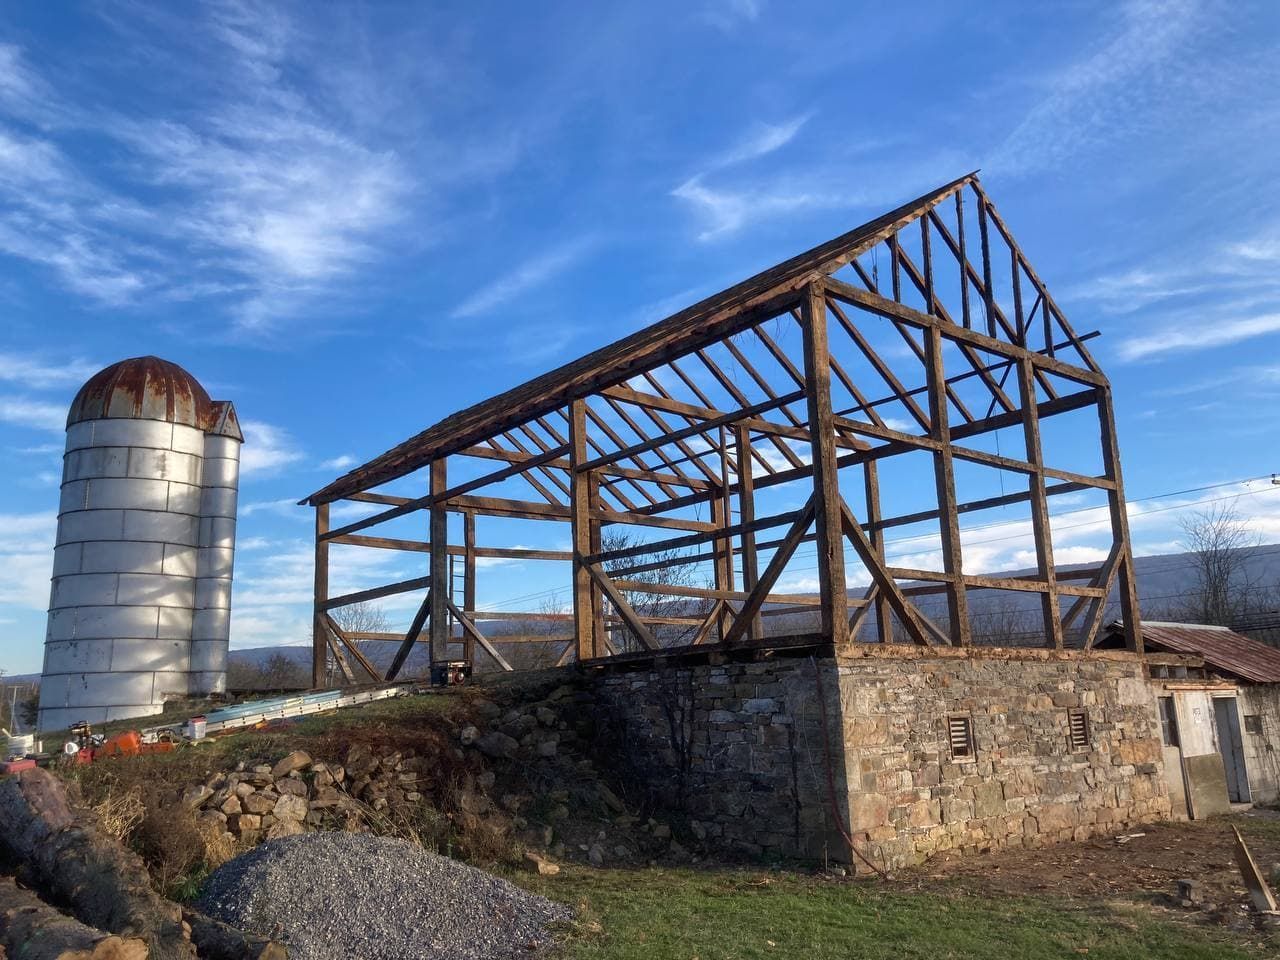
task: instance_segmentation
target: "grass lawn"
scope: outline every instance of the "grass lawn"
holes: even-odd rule
[[[512,876],[515,881],[548,897],[581,906],[583,918],[564,944],[564,957],[600,960],[753,960],[757,958],[809,960],[990,958],[996,960],[1086,957],[1123,960],[1141,956],[1183,960],[1239,960],[1274,955],[1276,945],[1211,927],[1197,927],[1136,903],[1101,904],[989,897],[981,898],[887,890],[869,881],[832,881],[791,873],[646,869],[606,870],[566,867],[558,877]]]

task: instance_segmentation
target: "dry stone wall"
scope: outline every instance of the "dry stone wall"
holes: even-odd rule
[[[944,851],[1040,844],[1110,832],[1169,816],[1154,701],[1139,661],[1126,653],[1081,654],[1017,650],[945,651],[870,645],[856,656],[670,667],[599,675],[592,684],[599,724],[625,771],[660,805],[684,811],[694,833],[726,848],[763,856],[849,859],[846,834],[865,858],[886,869],[919,862]],[[968,717],[976,748],[970,758],[953,758],[947,734],[950,717]],[[1073,749],[1068,738],[1068,714],[1083,709],[1088,722],[1088,745]]]

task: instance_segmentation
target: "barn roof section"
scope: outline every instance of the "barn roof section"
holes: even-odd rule
[[[975,171],[936,189],[846,233],[760,273],[648,327],[505,392],[457,412],[313,493],[300,503],[314,505],[331,502],[408,475],[440,457],[454,453],[537,416],[543,415],[603,388],[621,384],[666,356],[687,352],[744,328],[776,311],[778,298],[789,295],[814,273],[830,274],[976,179]]]
[[[1143,621],[1142,632],[1146,650],[1159,649],[1170,652],[1200,655],[1211,667],[1247,681],[1259,683],[1280,683],[1280,649],[1250,638],[1222,626]]]

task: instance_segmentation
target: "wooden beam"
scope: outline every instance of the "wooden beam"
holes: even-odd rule
[[[461,626],[465,635],[481,646],[498,664],[505,671],[511,672],[514,668],[494,647],[490,641],[480,632],[476,626],[456,605],[453,600],[446,598],[446,604],[448,609]]]
[[[926,375],[929,386],[929,413],[932,426],[931,436],[940,446],[934,453],[934,479],[940,514],[940,533],[945,571],[953,578],[962,577],[963,567],[952,450],[949,445],[948,412],[943,363],[941,330],[935,325],[925,329]],[[947,592],[951,643],[958,645],[967,645],[972,641],[966,591],[963,583],[953,579]]]
[[[751,594],[743,603],[732,625],[723,639],[724,646],[732,646],[741,640],[759,614],[766,598],[793,555],[814,517],[816,496],[811,496],[804,507],[799,511],[782,544],[778,547]]]
[[[735,428],[736,459],[738,468],[738,479],[737,490],[739,501],[739,518],[744,526],[741,536],[741,551],[743,570],[743,584],[747,593],[753,593],[758,583],[758,560],[755,533],[749,526],[756,519],[754,497],[754,479],[752,465],[750,432],[744,424],[737,424]],[[747,633],[748,640],[754,643],[763,639],[763,624],[757,616],[748,626]]]
[[[422,577],[405,580],[382,586],[327,599],[319,605],[322,612],[345,606],[430,587],[431,583],[431,577]]]
[[[431,543],[429,584],[431,597],[430,624],[430,659],[433,667],[446,663],[449,659],[449,646],[451,627],[447,608],[450,590],[448,558],[448,517],[444,494],[447,488],[447,460],[438,459],[431,462],[429,469],[430,494],[429,537]]]
[[[882,555],[875,550],[863,529],[847,506],[841,503],[842,533],[850,540],[873,581],[880,589],[880,594],[890,606],[907,632],[916,643],[927,646],[932,644],[921,623],[924,619],[906,597],[884,565]]]
[[[1121,552],[1118,567],[1121,614],[1126,645],[1139,653],[1143,652],[1143,640],[1140,621],[1140,612],[1123,484],[1111,391],[1105,386],[1097,390],[1097,406],[1102,445],[1102,456],[1105,475],[1114,482],[1114,488],[1108,492],[1108,503],[1114,542],[1120,545]]]
[[[315,546],[314,569],[312,657],[312,686],[317,689],[327,684],[328,644],[319,618],[324,609],[323,604],[328,600],[329,580],[329,547],[323,536],[328,532],[330,506],[326,503],[315,506]]]
[[[805,389],[808,422],[812,433],[811,456],[814,491],[813,498],[820,599],[820,632],[839,648],[848,641],[848,621],[847,590],[841,522],[839,478],[834,439],[836,431],[832,409],[826,300],[821,284],[813,283],[808,288],[801,307],[803,335]]]
[[[571,532],[573,552],[573,607],[576,654],[579,663],[589,659],[594,655],[593,580],[585,558],[592,552],[592,532],[590,474],[573,468],[570,473],[571,493]],[[569,411],[570,457],[574,468],[584,462],[587,456],[586,403],[582,400],[571,401]]]
[[[1043,468],[1043,457],[1034,371],[1029,361],[1023,358],[1018,363],[1018,384],[1024,419],[1024,445],[1028,461],[1033,468],[1028,478],[1033,536],[1037,559],[1037,573],[1047,587],[1041,597],[1041,611],[1048,644],[1059,650],[1063,649],[1064,641],[1057,586],[1050,520]],[[1021,308],[1020,302],[1017,308],[1020,316]]]
[[[414,617],[408,630],[404,636],[391,664],[388,669],[386,677],[388,681],[393,680],[398,676],[420,635],[430,615],[432,604],[431,593],[429,589]]]
[[[595,564],[588,564],[587,569],[590,575],[640,642],[648,650],[659,650],[659,644],[647,627],[646,622],[687,622],[687,618],[663,618],[657,617],[641,618],[607,575]]]
[[[476,535],[474,513],[468,512],[464,514],[464,538],[463,551],[464,575],[463,608],[472,609],[476,606],[476,587],[477,559],[475,539]],[[464,658],[470,664],[474,664],[474,638],[467,634],[468,638],[464,646]]]
[[[383,682],[384,678],[376,668],[364,655],[355,642],[351,640],[330,614],[323,614],[326,625],[330,630],[348,650],[374,682]]]

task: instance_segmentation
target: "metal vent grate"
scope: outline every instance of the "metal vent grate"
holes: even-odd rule
[[[1068,714],[1069,731],[1068,729],[1070,747],[1074,751],[1086,750],[1090,745],[1090,734],[1088,716],[1085,710],[1070,710]]]
[[[972,758],[975,754],[972,722],[969,716],[953,716],[948,718],[948,734],[952,759]]]

